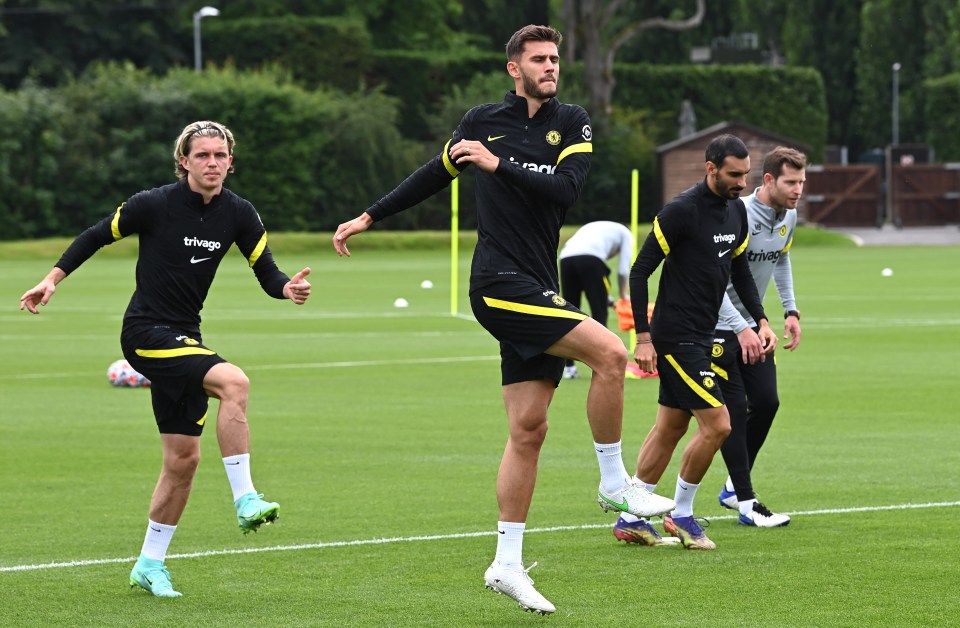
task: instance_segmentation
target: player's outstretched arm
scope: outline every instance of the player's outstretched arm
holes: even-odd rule
[[[65,272],[59,268],[54,267],[42,281],[33,288],[24,293],[20,299],[20,311],[26,310],[33,314],[40,314],[37,308],[37,304],[45,306],[49,302],[56,290],[56,285],[60,283],[66,276]]]
[[[365,212],[353,220],[339,225],[333,239],[333,244],[335,249],[339,256],[345,255],[349,257],[351,255],[346,244],[347,239],[354,234],[364,232],[373,222],[373,218]]]
[[[284,286],[282,295],[296,304],[300,305],[306,302],[310,295],[311,289],[311,284],[304,278],[312,272],[308,266],[295,275]]]

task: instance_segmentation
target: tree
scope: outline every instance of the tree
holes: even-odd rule
[[[809,66],[818,70],[823,78],[829,116],[828,143],[848,146],[855,141],[853,130],[854,113],[858,105],[858,91],[852,88],[856,83],[857,72],[856,57],[850,53],[857,48],[860,31],[860,19],[863,0],[839,2],[832,0],[795,0],[785,5],[786,17],[781,38],[787,63],[794,66]]]
[[[173,65],[182,64],[191,58],[192,44],[187,26],[189,17],[187,0],[140,0],[137,4],[109,2],[102,0],[76,0],[66,3],[59,0],[9,0],[0,3],[0,86],[17,87],[26,76],[44,85],[58,84],[80,73],[93,61],[130,60],[140,67],[149,67],[157,71],[164,71]]]
[[[568,62],[581,57],[584,63],[585,81],[588,93],[588,108],[598,126],[605,126],[612,113],[612,96],[616,83],[613,69],[616,56],[621,47],[640,32],[655,29],[663,29],[676,32],[695,28],[701,24],[705,14],[705,0],[696,0],[696,10],[692,16],[684,19],[676,10],[671,18],[657,17],[634,20],[621,25],[617,15],[624,7],[624,0],[563,0],[563,21],[567,26],[565,49]]]

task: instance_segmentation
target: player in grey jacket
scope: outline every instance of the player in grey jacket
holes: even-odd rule
[[[732,285],[728,285],[719,316],[712,354],[722,391],[730,414],[732,431],[720,449],[730,474],[718,498],[722,506],[740,511],[739,521],[743,526],[774,527],[790,524],[789,516],[772,512],[756,499],[751,482],[751,471],[779,407],[775,358],[748,364],[742,358],[740,338],[755,332],[757,324],[743,305]],[[772,277],[785,313],[785,338],[790,339],[783,347],[791,351],[799,345],[801,331],[793,284],[790,256],[797,220],[796,206],[802,193],[805,180],[806,156],[793,149],[778,146],[766,155],[763,165],[763,185],[744,199],[750,232],[746,256],[762,300]]]

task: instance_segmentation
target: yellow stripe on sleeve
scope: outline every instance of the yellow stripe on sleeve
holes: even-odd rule
[[[119,225],[120,213],[125,204],[125,201],[117,208],[113,219],[111,223],[111,229],[114,241],[118,241],[124,237],[120,232]]]
[[[592,153],[592,143],[588,142],[581,142],[583,143],[573,144],[562,151],[557,160],[557,165],[566,157],[572,154],[579,153]]]
[[[505,301],[488,297],[483,297],[485,302],[489,307],[538,316],[574,319],[577,320],[583,320],[587,318],[587,314],[566,310]]]
[[[452,178],[456,178],[461,172],[456,166],[449,158],[449,149],[452,138],[445,145],[443,151],[443,163],[448,172]]]
[[[782,252],[787,254],[790,250],[792,246],[794,239],[792,236],[784,248]]]
[[[732,257],[736,257],[743,253],[747,247],[749,242],[749,233],[740,246],[736,248],[734,252]]]
[[[258,243],[255,247],[248,260],[250,265],[248,266],[253,267],[258,260],[260,256],[263,252],[267,245],[267,235],[266,230],[261,237],[260,241]]]
[[[660,246],[663,251],[665,256],[670,254],[670,248],[664,235],[659,224],[658,218],[655,217],[653,225],[653,230],[656,238]]]
[[[672,355],[666,355],[665,358],[677,372],[688,386],[699,396],[706,401],[713,407],[719,407],[723,405],[712,395],[697,382],[688,376],[683,370]]]

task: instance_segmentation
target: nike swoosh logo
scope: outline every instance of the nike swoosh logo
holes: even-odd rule
[[[722,257],[732,249],[728,249],[718,253],[718,257]]]
[[[228,465],[238,465],[241,463],[238,461],[234,462],[230,462],[226,463]]]
[[[488,134],[487,142],[492,142],[503,138],[507,136],[506,135],[496,136],[489,136]]]
[[[609,504],[621,510],[626,511],[628,504],[626,498],[623,498],[622,503],[615,502],[600,494],[599,497]]]
[[[151,530],[158,532],[161,532],[161,529],[157,528],[153,528],[151,525]]]
[[[503,530],[498,530],[499,534],[505,534],[505,531]]]
[[[207,257],[209,258],[199,258],[199,259],[192,256],[190,260],[191,264],[194,264],[199,263],[213,258]]]

